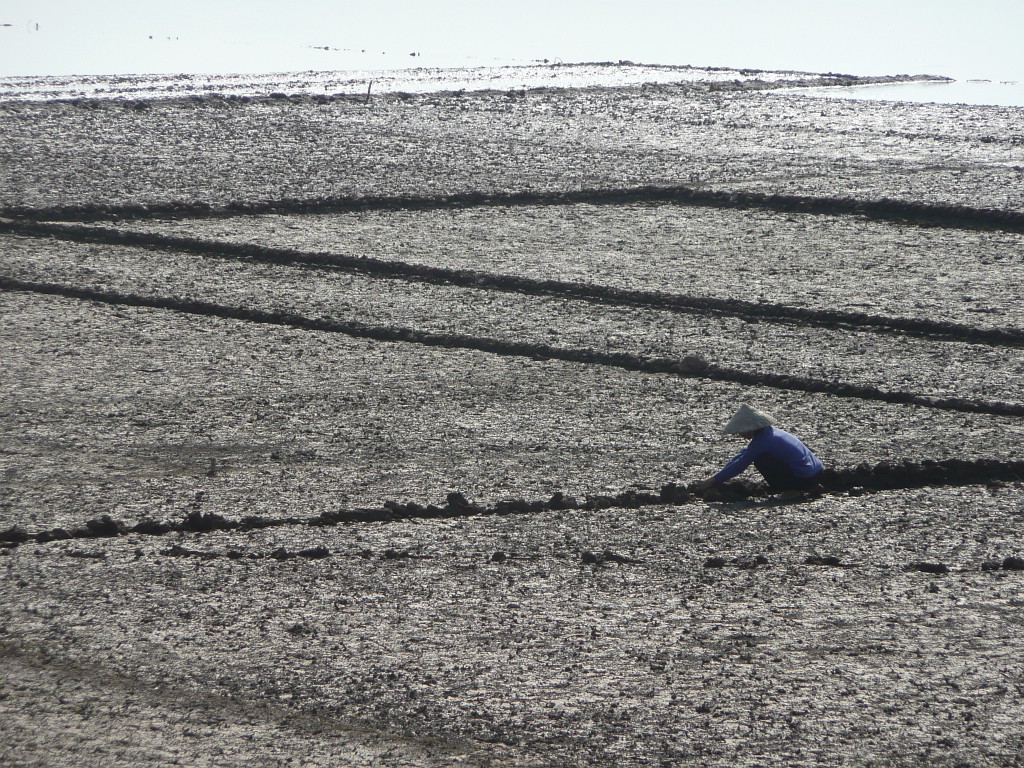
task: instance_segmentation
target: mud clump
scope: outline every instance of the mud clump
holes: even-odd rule
[[[940,563],[922,562],[918,562],[907,566],[907,570],[933,574],[947,574],[951,571],[948,566]]]
[[[710,368],[709,362],[701,356],[695,355],[688,355],[678,362],[678,372],[684,374],[699,374],[707,372]]]
[[[299,637],[306,636],[311,636],[317,633],[316,628],[306,622],[298,622],[285,627],[288,634]]]
[[[752,497],[761,497],[769,495],[770,491],[766,485],[743,479],[736,479],[710,489],[699,494],[705,501],[726,503],[742,501]]]
[[[404,506],[395,502],[385,502],[384,509],[367,509],[341,510],[324,512],[309,521],[309,525],[330,526],[346,523],[385,522],[392,522],[403,516],[414,516],[412,515],[403,515]]]
[[[687,486],[681,486],[675,483],[670,483],[663,486],[660,491],[660,499],[663,503],[678,504],[688,503],[693,500],[694,496],[689,490]]]
[[[112,519],[109,515],[104,515],[99,518],[89,520],[85,524],[86,529],[92,537],[114,537],[126,534],[128,529],[123,522]]]
[[[624,492],[612,498],[613,506],[629,508],[638,508],[653,505],[660,504],[662,499],[660,494],[654,494],[636,491],[631,489]]]
[[[758,555],[754,556],[742,556],[729,559],[719,556],[713,556],[704,561],[703,567],[707,569],[720,569],[730,566],[745,570],[752,570],[770,563],[769,559],[764,555]]]
[[[131,532],[146,535],[164,535],[170,532],[172,529],[168,523],[151,519],[146,519],[139,522],[130,529]]]
[[[548,508],[552,510],[559,511],[578,509],[579,505],[576,499],[570,496],[565,495],[560,491],[553,494],[548,503]]]
[[[39,543],[46,543],[52,541],[61,541],[71,539],[72,535],[69,531],[58,527],[47,531],[43,531],[36,534],[36,541]]]
[[[29,540],[29,533],[19,526],[13,526],[1,532],[0,533],[0,542],[15,544],[20,544]]]
[[[516,500],[500,501],[495,504],[491,511],[498,516],[517,514],[525,514],[544,511],[547,508],[545,503],[541,501],[530,502],[524,499],[514,499]]]
[[[215,530],[226,530],[237,528],[239,524],[229,521],[219,514],[209,512],[203,513],[197,510],[194,510],[186,515],[184,519],[178,528],[178,530],[186,532],[207,532]]]
[[[607,549],[599,553],[587,550],[582,553],[581,560],[583,564],[602,565],[607,563],[626,564],[639,564],[641,561],[623,555]]]
[[[804,564],[816,566],[837,567],[843,567],[843,564],[839,558],[834,556],[819,556],[816,555],[807,557],[804,561]]]
[[[469,502],[467,498],[460,492],[452,492],[446,495],[446,502],[447,512],[453,516],[467,516],[481,514],[485,511],[483,508]]]
[[[227,521],[227,529],[235,529],[243,531],[256,530],[282,526],[297,525],[308,522],[297,518],[267,518],[259,516],[246,516],[237,524]]]

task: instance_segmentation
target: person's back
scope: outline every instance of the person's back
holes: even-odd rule
[[[766,447],[763,453],[771,455],[785,464],[795,476],[802,478],[812,477],[822,471],[823,467],[822,463],[804,443],[792,434],[777,427],[772,426],[764,429],[753,440],[751,445],[761,440],[761,435],[766,434],[765,442]]]
[[[801,440],[790,433],[774,426],[767,417],[743,404],[726,426],[725,433],[741,435],[751,441],[726,466],[712,477],[698,484],[698,489],[706,489],[725,482],[739,474],[753,463],[771,488],[777,491],[803,491],[814,488],[823,469],[823,464]]]

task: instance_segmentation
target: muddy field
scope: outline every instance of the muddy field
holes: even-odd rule
[[[1010,766],[1024,764],[1024,533],[1024,301],[1024,145],[1020,109],[854,102],[776,93],[754,73],[732,79],[623,87],[376,95],[372,100],[308,95],[0,102],[0,764],[16,766],[256,765],[777,766]],[[824,494],[792,504],[772,497],[748,475],[711,499],[687,492],[742,445],[718,434],[726,418],[746,400],[807,440],[830,468]]]

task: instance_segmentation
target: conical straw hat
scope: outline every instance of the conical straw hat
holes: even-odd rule
[[[726,425],[724,429],[724,433],[729,434],[737,434],[747,432],[754,432],[766,427],[771,426],[772,422],[768,417],[758,412],[745,404],[742,404]]]

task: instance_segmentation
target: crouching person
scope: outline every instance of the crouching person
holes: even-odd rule
[[[818,486],[823,470],[822,463],[805,444],[792,434],[773,426],[769,418],[744,404],[737,411],[723,429],[726,434],[740,435],[750,443],[715,475],[696,484],[696,490],[703,491],[716,487],[739,474],[753,464],[763,477],[772,491],[794,497],[813,490]]]

